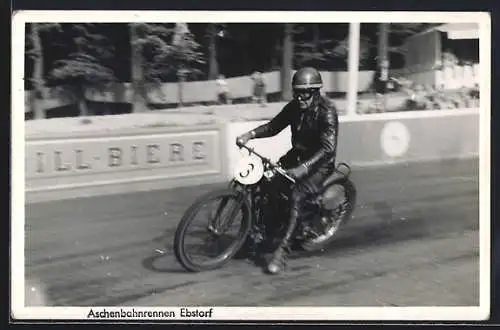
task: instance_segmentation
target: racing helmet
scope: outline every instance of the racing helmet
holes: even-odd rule
[[[323,87],[322,79],[320,73],[315,69],[311,67],[307,67],[297,70],[292,79],[292,89],[319,89]]]

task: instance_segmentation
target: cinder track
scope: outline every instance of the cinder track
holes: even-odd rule
[[[479,305],[479,190],[478,159],[434,162],[353,170],[353,179],[358,189],[358,204],[352,220],[339,234],[338,240],[324,254],[292,256],[287,273],[276,276],[266,275],[257,267],[245,261],[233,261],[223,269],[197,274],[186,273],[176,262],[171,249],[175,228],[184,211],[197,196],[221,185],[210,185],[151,192],[97,197],[26,205],[26,304],[44,304],[52,306],[149,306],[160,305],[269,306],[305,305],[314,306],[462,306]],[[168,251],[164,256],[153,251],[159,247]]]

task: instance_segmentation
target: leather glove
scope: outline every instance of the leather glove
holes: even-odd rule
[[[255,135],[254,135],[253,131],[249,131],[249,132],[243,134],[236,138],[236,144],[244,145],[248,143]]]
[[[308,172],[308,168],[304,165],[298,165],[300,166],[288,170],[288,174],[295,179],[300,179],[304,177],[307,173]]]

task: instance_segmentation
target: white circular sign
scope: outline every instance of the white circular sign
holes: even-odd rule
[[[233,174],[234,178],[239,182],[245,185],[249,185],[257,183],[262,177],[264,173],[264,167],[261,159],[256,156],[252,155],[253,156],[246,156],[240,159],[236,165]]]
[[[392,157],[396,157],[404,155],[407,151],[409,147],[410,139],[410,133],[407,127],[403,123],[394,121],[385,124],[382,130],[380,138],[381,145],[384,152],[388,155]]]

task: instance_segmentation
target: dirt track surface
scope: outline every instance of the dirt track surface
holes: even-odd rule
[[[477,159],[447,161],[354,170],[352,176],[358,190],[358,204],[352,220],[339,234],[338,239],[325,253],[314,255],[292,255],[287,272],[276,276],[265,275],[261,269],[246,261],[233,261],[223,269],[197,274],[186,273],[176,261],[171,251],[175,228],[183,212],[196,197],[222,185],[210,185],[161,191],[88,198],[26,205],[25,245],[26,304],[43,304],[53,306],[173,306],[183,305],[246,306],[468,306],[479,305],[479,184]],[[156,247],[165,250],[164,256],[155,252]]]

